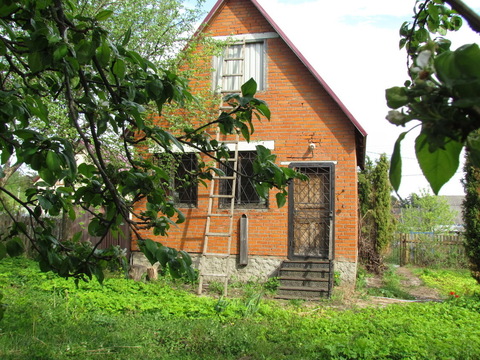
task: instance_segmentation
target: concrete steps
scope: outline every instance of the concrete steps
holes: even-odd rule
[[[293,299],[316,300],[330,297],[333,284],[333,263],[328,260],[287,260],[282,263],[279,270],[279,279],[280,285],[277,291],[276,299]]]

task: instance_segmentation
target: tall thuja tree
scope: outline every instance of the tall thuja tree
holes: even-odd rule
[[[11,161],[23,162],[37,172],[42,180],[39,186],[27,189],[25,201],[5,187],[0,187],[0,192],[17,202],[31,216],[28,222],[15,222],[10,231],[3,231],[0,236],[0,258],[21,253],[23,248],[18,233],[27,236],[38,254],[41,269],[79,280],[95,277],[103,281],[103,270],[109,261],[122,257],[118,248],[98,249],[98,243],[94,245],[80,241],[81,232],[65,240],[55,237],[52,217],[64,212],[74,219],[76,206],[81,206],[93,216],[88,226],[89,233],[102,241],[110,230],[116,230],[125,222],[140,241],[140,247],[151,261],[158,261],[176,277],[185,275],[192,279],[194,275],[189,254],[159,245],[142,235],[147,230],[157,235],[166,235],[172,224],[185,222],[185,217],[170,200],[167,192],[157,184],[170,181],[170,174],[148,157],[137,157],[133,151],[134,147],[153,143],[167,153],[175,148],[181,151],[187,146],[209,155],[220,154],[217,160],[227,162],[228,150],[204,132],[205,126],[218,125],[224,134],[230,134],[240,127],[247,136],[253,129],[253,118],[271,117],[267,104],[255,97],[257,86],[252,79],[242,86],[241,94],[229,94],[230,109],[197,128],[184,129],[183,134],[175,136],[166,129],[147,121],[150,113],[147,109],[154,108],[161,115],[164,105],[172,102],[185,103],[194,99],[188,88],[187,80],[157,65],[128,46],[132,35],[129,30],[117,41],[101,24],[114,16],[114,10],[102,9],[93,16],[83,15],[73,2],[60,0],[12,0],[0,3],[0,159],[3,165]],[[282,168],[274,163],[275,157],[266,148],[259,148],[254,180],[264,189],[278,188],[277,203],[284,204],[287,183],[295,177],[304,177],[288,168]],[[54,121],[48,105],[56,102],[65,112],[69,125],[76,133],[75,138],[43,132],[31,124],[38,121],[50,125]],[[107,149],[101,136],[113,133],[121,146],[123,162],[119,164],[108,161]],[[202,162],[192,175],[199,179],[211,179],[211,167]],[[78,138],[85,144],[85,160],[76,161],[73,148]],[[145,205],[145,210],[139,212],[135,206],[141,200]]]
[[[389,161],[384,153],[374,163],[368,158],[365,168],[359,175],[359,194],[361,222],[360,244],[359,255],[362,262],[364,263],[368,270],[378,272],[382,270],[383,266],[383,257],[393,237],[395,229],[395,223],[392,211],[391,198],[391,186],[388,179]]]
[[[465,165],[464,166],[465,176],[463,182],[465,193],[465,199],[463,203],[463,217],[465,224],[465,243],[466,253],[469,259],[470,268],[472,276],[480,283],[480,196],[479,192],[480,186],[480,169],[472,164],[469,153],[467,152]]]

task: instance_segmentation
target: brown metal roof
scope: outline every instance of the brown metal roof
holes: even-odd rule
[[[250,0],[274,29],[311,73],[314,77],[337,104],[354,126],[356,130],[357,146],[357,164],[362,168],[364,167],[366,151],[366,141],[367,133],[361,125],[346,107],[334,92],[303,55],[275,22],[258,2],[257,0]],[[207,24],[216,13],[222,5],[224,3],[229,0],[218,0],[206,17],[205,19],[197,31],[197,34]]]

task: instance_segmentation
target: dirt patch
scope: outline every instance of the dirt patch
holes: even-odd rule
[[[388,297],[376,296],[363,296],[358,294],[358,293],[349,299],[350,306],[362,307],[377,306],[382,307],[391,304],[405,304],[415,302],[442,301],[444,300],[438,290],[425,286],[422,280],[407,267],[399,267],[394,271],[400,278],[400,289],[411,295],[415,299],[411,300],[397,299]],[[381,288],[384,284],[384,282],[381,275],[366,278],[366,288]]]
[[[402,278],[401,283],[402,288],[413,296],[418,300],[442,300],[442,297],[437,289],[425,286],[420,278],[415,275],[409,268],[403,267],[399,267],[396,272]]]

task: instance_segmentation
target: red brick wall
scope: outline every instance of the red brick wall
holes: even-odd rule
[[[252,140],[274,140],[278,163],[286,161],[336,161],[335,176],[335,259],[342,261],[357,261],[357,185],[355,135],[355,128],[336,103],[321,86],[281,38],[266,39],[267,53],[267,87],[265,91],[257,93],[257,97],[267,102],[272,113],[271,121],[257,122]],[[286,256],[288,239],[288,204],[279,210],[275,203],[275,191],[270,194],[270,209],[235,210],[235,232],[240,216],[245,213],[249,216],[249,254],[254,255]],[[272,27],[249,0],[231,0],[226,2],[212,19],[206,30],[213,36],[231,35],[270,32],[274,31]],[[177,229],[172,228],[168,237],[155,239],[166,245],[192,252],[201,252],[205,228],[206,212],[208,201],[208,190],[200,185],[198,209],[183,209],[188,220]],[[195,88],[210,87],[210,74],[205,74],[204,80],[195,84]],[[210,239],[210,252],[215,252],[220,242]],[[234,234],[233,252],[237,252],[238,235]],[[317,144],[313,153],[308,150],[308,146],[311,141]]]

